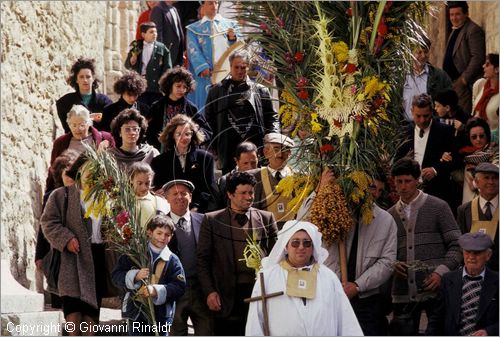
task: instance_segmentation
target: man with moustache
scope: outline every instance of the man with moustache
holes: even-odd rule
[[[255,178],[247,172],[236,172],[227,179],[227,194],[230,201],[230,207],[206,214],[201,225],[197,256],[197,263],[198,277],[209,308],[214,316],[214,335],[244,335],[249,304],[244,303],[244,299],[250,297],[255,281],[255,270],[248,267],[243,259],[243,252],[247,243],[247,239],[254,237],[264,255],[268,254],[274,245],[277,235],[277,227],[272,213],[253,208]]]
[[[194,329],[196,335],[213,335],[213,320],[204,299],[200,284],[197,277],[196,256],[196,252],[203,215],[190,211],[189,207],[195,187],[190,181],[178,179],[169,182],[164,185],[162,189],[163,193],[170,205],[170,213],[168,214],[175,224],[175,228],[174,235],[168,246],[180,259],[183,266],[186,278],[186,290],[184,294],[176,303],[176,310],[172,327],[171,334],[177,336],[188,335],[188,330],[187,321],[190,316]]]

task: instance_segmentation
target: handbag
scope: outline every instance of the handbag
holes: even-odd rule
[[[47,281],[47,291],[57,294],[58,290],[57,288],[61,259],[61,252],[55,248],[51,248],[49,252],[43,257],[42,262],[42,269]],[[62,226],[65,227],[66,225],[65,221],[68,204],[68,189],[69,188],[65,187],[64,200],[64,206],[62,216]]]

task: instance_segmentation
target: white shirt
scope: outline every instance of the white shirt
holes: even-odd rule
[[[490,207],[491,211],[491,214],[494,214],[497,208],[499,203],[499,198],[497,193],[497,196],[492,199],[489,201],[491,205]],[[486,211],[486,204],[488,201],[482,197],[480,195],[479,198],[479,205],[483,213],[483,215]]]
[[[190,229],[191,227],[191,222],[190,211],[188,210],[184,215],[180,216],[177,215],[170,211],[170,217],[174,222],[174,223],[177,227],[177,224],[179,220],[181,217],[185,219],[186,223],[185,221],[186,228]]]
[[[287,166],[285,166],[285,167],[280,170],[279,170],[280,173],[282,178],[284,178],[292,174],[292,173],[291,169]],[[272,168],[268,166],[267,167],[271,175],[274,177],[276,176],[276,173],[278,170]]]
[[[405,110],[405,117],[408,122],[413,120],[412,112],[411,112],[413,96],[418,95],[423,93],[427,93],[427,84],[429,73],[429,69],[427,63],[421,72],[417,74],[410,74],[406,75],[406,80],[404,85],[403,98],[403,103]]]
[[[142,62],[141,75],[145,75],[147,66],[151,58],[153,52],[154,46],[154,42],[150,43],[144,42],[143,46],[142,57]]]
[[[432,120],[431,122],[427,128],[422,130],[424,130],[424,134],[422,138],[421,138],[419,134],[421,129],[417,126],[415,126],[414,131],[414,160],[416,160],[419,164],[421,169],[423,160],[430,131],[430,128],[432,124]]]

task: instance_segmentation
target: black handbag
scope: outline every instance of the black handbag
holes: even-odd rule
[[[47,291],[57,293],[57,289],[58,281],[61,259],[61,252],[55,248],[51,248],[49,252],[43,257],[42,262],[42,269],[47,281]],[[64,206],[62,216],[62,226],[65,227],[66,225],[65,221],[68,204],[68,189],[69,188],[65,187],[64,200]]]

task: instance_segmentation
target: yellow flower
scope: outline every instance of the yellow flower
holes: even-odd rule
[[[346,43],[342,41],[338,41],[340,42],[336,42],[332,43],[332,48],[336,58],[337,62],[342,63],[346,62],[348,59],[349,55],[349,51],[348,47]]]
[[[318,114],[316,113],[311,113],[311,129],[313,133],[318,133],[321,131],[322,127],[320,123],[318,123]]]
[[[363,78],[363,82],[365,83],[365,87],[364,92],[367,99],[372,99],[374,95],[375,95],[383,91],[385,87],[384,83],[379,81],[379,79],[375,76],[369,76],[371,77],[367,77]]]

